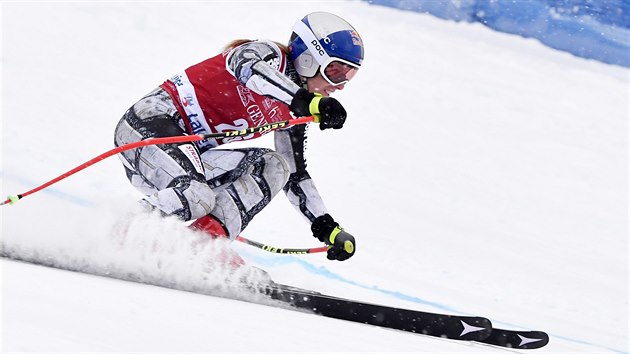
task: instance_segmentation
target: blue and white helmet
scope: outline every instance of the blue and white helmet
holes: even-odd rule
[[[364,56],[364,51],[362,39],[354,28],[347,21],[333,14],[324,12],[314,12],[297,21],[293,28],[293,32],[289,42],[289,57],[299,75],[306,78],[314,77],[319,71],[324,75],[324,70],[331,62],[339,62],[357,69],[361,66]],[[333,84],[339,84],[347,82],[347,78],[344,82],[336,82]],[[327,76],[323,75],[329,82],[331,81]]]

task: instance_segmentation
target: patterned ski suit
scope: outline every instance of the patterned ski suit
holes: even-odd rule
[[[133,186],[147,196],[142,200],[168,215],[176,215],[185,221],[197,219],[210,214],[222,223],[232,239],[239,235],[255,215],[263,209],[280,190],[284,190],[290,202],[311,222],[327,212],[320,196],[306,169],[305,150],[308,125],[299,125],[274,132],[275,150],[260,148],[244,148],[224,149],[217,146],[237,141],[258,138],[259,133],[246,136],[206,140],[193,143],[154,145],[123,152],[120,157],[127,175]],[[283,50],[272,41],[251,41],[201,62],[175,75],[134,104],[122,117],[115,130],[115,145],[119,146],[148,138],[195,134],[202,134],[244,129],[293,118],[288,106],[299,87],[299,78]]]

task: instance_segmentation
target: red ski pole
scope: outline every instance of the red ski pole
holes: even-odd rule
[[[221,138],[243,136],[255,133],[266,133],[278,129],[300,124],[304,124],[315,121],[313,116],[299,118],[272,123],[257,127],[234,131],[230,131],[219,133],[190,135],[156,138],[151,138],[117,147],[102,154],[51,180],[35,188],[23,193],[15,195],[10,195],[0,205],[10,204],[14,204],[21,199],[27,196],[37,192],[70,176],[98,162],[118,153],[140,147],[152,145],[173,143],[190,142],[215,138]]]

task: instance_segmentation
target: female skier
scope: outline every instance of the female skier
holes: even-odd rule
[[[340,103],[328,95],[343,88],[355,75],[362,62],[364,54],[362,39],[350,24],[336,15],[316,11],[306,16],[295,24],[288,46],[265,40],[238,40],[231,43],[223,53],[192,66],[172,77],[133,105],[120,120],[115,131],[115,145],[120,146],[145,139],[192,134],[205,134],[244,129],[313,114],[321,129],[341,129],[346,119],[346,111]],[[328,212],[306,168],[304,153],[307,129],[306,125],[297,125],[274,133],[275,151],[263,148],[214,149],[219,145],[259,137],[259,133],[246,136],[206,140],[190,143],[154,145],[123,152],[121,158],[128,178],[134,187],[146,195],[142,203],[167,215],[174,215],[185,221],[193,221],[190,226],[216,237],[236,238],[258,212],[262,210],[282,188],[289,200],[309,221],[314,236],[329,246],[327,259],[344,261],[355,254],[355,238],[342,229]]]

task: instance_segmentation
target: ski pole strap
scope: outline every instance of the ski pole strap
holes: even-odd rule
[[[309,111],[312,115],[314,117],[314,121],[317,123],[321,122],[320,121],[320,115],[319,104],[322,98],[323,98],[321,94],[319,93],[314,93],[315,97],[313,98],[309,104]]]
[[[159,138],[150,138],[136,142],[127,144],[117,147],[102,154],[47,182],[35,188],[20,194],[8,196],[6,200],[0,204],[0,206],[7,204],[14,204],[21,199],[31,194],[35,193],[76,173],[106,158],[121,152],[144,146],[175,143],[190,142],[214,138],[223,138],[248,135],[254,133],[266,133],[277,129],[286,128],[294,125],[303,124],[314,122],[314,117],[308,116],[299,118],[271,123],[257,127],[242,130],[232,131],[210,134],[203,134],[176,136]]]
[[[236,240],[244,243],[258,248],[268,252],[280,254],[306,254],[326,252],[328,249],[328,246],[312,248],[297,249],[285,248],[281,248],[265,245],[261,243],[254,241],[248,239],[241,236],[237,236]]]
[[[340,226],[336,226],[331,233],[329,237],[330,245],[334,245],[336,240],[336,236],[344,230]],[[343,244],[343,249],[348,253],[353,253],[354,251],[354,244],[350,241],[345,241]],[[331,247],[333,246],[329,246],[329,248]]]

